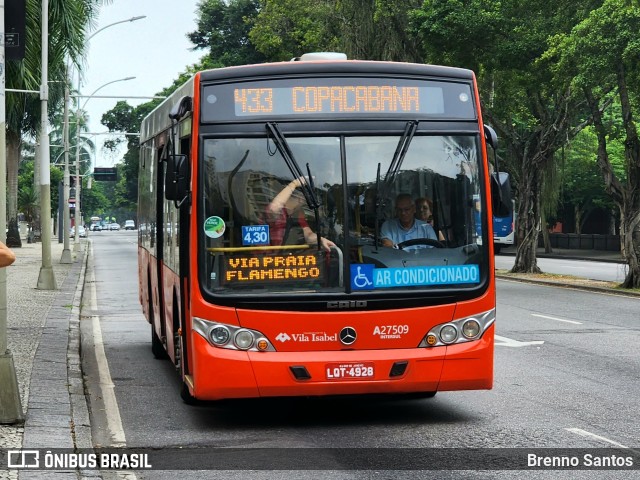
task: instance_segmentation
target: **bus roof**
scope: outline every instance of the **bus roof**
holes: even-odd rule
[[[334,61],[319,60],[315,61],[295,61],[259,64],[238,66],[208,70],[201,72],[201,82],[250,76],[267,76],[297,74],[347,74],[351,75],[364,74],[370,75],[372,74],[415,75],[452,78],[464,80],[471,80],[474,75],[471,70],[454,67],[398,62],[365,61],[361,60],[340,60]]]

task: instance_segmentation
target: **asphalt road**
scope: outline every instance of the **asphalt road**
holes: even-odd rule
[[[351,448],[487,447],[492,448],[607,448],[640,446],[640,422],[636,419],[640,406],[640,383],[636,379],[640,368],[638,311],[640,299],[621,297],[499,280],[494,390],[438,393],[434,399],[411,400],[407,399],[354,398],[256,400],[187,406],[180,400],[178,377],[169,361],[153,360],[150,344],[150,328],[143,317],[138,300],[136,232],[107,232],[93,236],[88,282],[95,287],[96,304],[84,299],[83,322],[84,367],[92,403],[92,430],[95,445],[124,444],[135,447],[154,447],[337,448],[349,453]],[[399,478],[433,477],[433,473],[389,470],[343,471],[308,471],[303,460],[296,472],[188,472],[183,478]],[[629,478],[629,471],[531,471],[516,473],[520,478]],[[513,478],[516,471],[437,472],[437,478]],[[97,365],[100,345],[104,347],[112,389]],[[137,478],[175,478],[176,472],[136,472]],[[108,400],[112,390],[115,401]]]

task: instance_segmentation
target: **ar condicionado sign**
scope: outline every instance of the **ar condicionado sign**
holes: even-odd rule
[[[315,280],[321,277],[322,272],[316,255],[310,254],[303,255],[282,255],[253,257],[230,257],[226,259],[226,267],[224,277],[225,283],[241,283],[266,282],[285,280]]]

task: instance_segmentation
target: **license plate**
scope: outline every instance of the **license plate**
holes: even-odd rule
[[[326,364],[326,368],[325,368],[327,380],[349,380],[370,379],[374,378],[374,364],[369,362],[363,363],[338,363]]]

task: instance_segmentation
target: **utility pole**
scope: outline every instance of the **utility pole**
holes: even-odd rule
[[[70,232],[70,220],[69,197],[70,185],[69,162],[69,90],[68,79],[65,79],[64,104],[63,146],[64,150],[64,168],[63,191],[63,240],[64,244],[60,264],[68,264],[72,263],[71,253],[69,248],[70,246],[69,236]]]
[[[57,287],[51,259],[51,240],[52,236],[51,227],[50,171],[50,161],[48,119],[48,6],[48,0],[42,0],[42,34],[41,49],[42,53],[41,72],[41,110],[40,135],[40,184],[42,257],[42,263],[36,289],[56,291]]]
[[[12,424],[24,421],[15,367],[12,355],[8,349],[7,334],[7,275],[6,268],[0,268],[0,400],[0,424]],[[6,242],[6,200],[7,196],[6,183],[6,113],[5,90],[5,74],[6,70],[5,57],[5,0],[0,0],[0,240]]]

